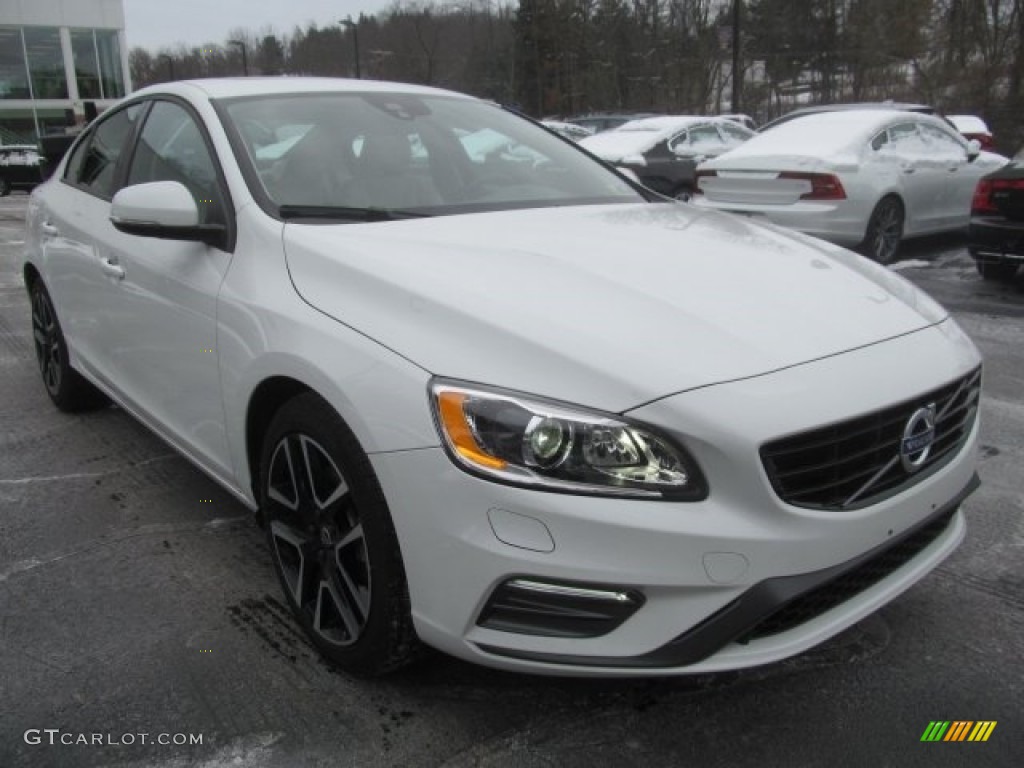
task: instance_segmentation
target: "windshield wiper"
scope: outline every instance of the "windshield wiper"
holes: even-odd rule
[[[279,206],[278,210],[280,217],[287,220],[307,218],[368,222],[391,221],[405,219],[429,217],[433,214],[406,210],[371,207],[362,208],[358,207],[302,205],[293,205],[288,204]]]

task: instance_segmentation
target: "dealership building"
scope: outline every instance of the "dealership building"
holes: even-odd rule
[[[130,91],[123,0],[1,0],[0,5],[0,143],[34,143],[37,137],[62,133],[105,109]]]

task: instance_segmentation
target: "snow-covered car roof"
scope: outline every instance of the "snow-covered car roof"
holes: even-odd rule
[[[990,133],[989,129],[984,120],[977,116],[973,115],[946,115],[947,119],[962,133]]]
[[[758,156],[779,154],[818,157],[827,159],[861,142],[865,142],[889,124],[898,121],[916,120],[933,121],[936,126],[946,125],[939,119],[925,114],[914,114],[899,110],[860,109],[812,114],[779,125],[766,132],[758,134],[720,158],[736,159],[746,156]]]
[[[543,120],[542,124],[547,127],[565,137],[577,140],[594,135],[592,130],[584,126],[557,120]]]
[[[580,140],[580,145],[595,154],[606,159],[619,159],[628,155],[644,153],[681,130],[696,124],[721,122],[718,118],[703,116],[660,116],[634,120],[616,128]]]

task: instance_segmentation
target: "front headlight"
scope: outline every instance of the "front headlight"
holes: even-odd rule
[[[707,487],[699,468],[686,451],[647,427],[630,423],[619,417],[549,402],[527,396],[437,380],[431,383],[431,401],[435,419],[449,454],[459,466],[473,473],[517,485],[564,492],[678,500],[698,500],[707,497]]]

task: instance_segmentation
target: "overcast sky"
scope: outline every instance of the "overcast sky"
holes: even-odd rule
[[[209,42],[222,43],[233,29],[243,28],[256,33],[270,25],[276,33],[290,34],[295,26],[306,27],[311,20],[322,26],[333,24],[350,14],[355,18],[361,13],[372,15],[392,5],[394,0],[123,0],[126,18],[126,36],[129,49],[138,46],[153,50],[182,43],[189,47]]]

